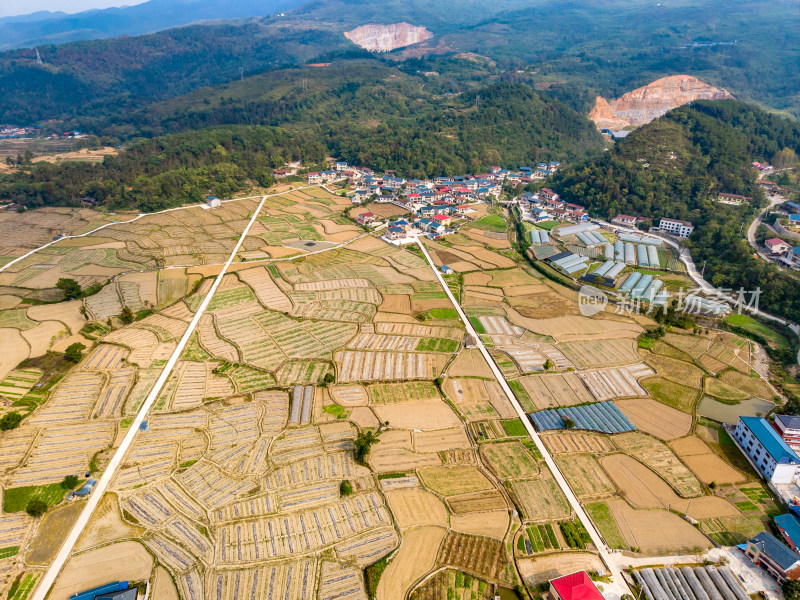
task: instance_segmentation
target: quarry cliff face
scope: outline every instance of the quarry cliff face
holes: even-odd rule
[[[634,126],[640,126],[650,122],[676,107],[698,100],[716,100],[734,98],[728,91],[708,84],[692,76],[684,75],[677,75],[663,78],[625,94],[619,98],[610,101],[598,96],[589,117],[599,128],[618,129]]]
[[[345,37],[366,50],[377,52],[385,52],[415,44],[432,38],[433,34],[424,27],[414,26],[404,22],[387,25],[375,24],[363,25],[351,31],[344,33]]]

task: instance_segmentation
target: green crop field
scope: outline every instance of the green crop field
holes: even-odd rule
[[[12,488],[3,490],[3,506],[4,512],[10,513],[24,511],[31,500],[36,499],[42,500],[50,506],[56,505],[62,501],[67,491],[62,487],[60,483],[49,484],[47,485]]]
[[[516,437],[528,435],[527,431],[524,425],[518,417],[517,419],[503,420],[501,422],[503,429],[508,436]]]
[[[450,339],[438,338],[430,338],[426,339],[421,339],[415,349],[420,352],[430,352],[453,353],[459,348],[459,342]]]
[[[761,336],[779,348],[788,348],[790,344],[786,337],[764,324],[745,314],[732,314],[725,319],[726,322],[733,325]]]
[[[587,512],[610,548],[615,549],[626,549],[627,546],[622,536],[610,510],[605,503],[593,503],[585,506]]]
[[[503,217],[499,215],[488,215],[472,223],[471,226],[482,230],[501,233],[506,231],[507,225]]]

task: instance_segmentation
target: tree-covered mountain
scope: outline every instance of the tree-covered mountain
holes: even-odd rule
[[[86,11],[74,14],[59,12],[39,12],[11,18],[0,19],[0,50],[68,43],[76,41],[102,39],[124,35],[128,36],[144,34],[206,20],[229,19],[262,16],[294,8],[301,4],[302,0],[238,0],[234,2],[220,2],[216,0],[150,0],[136,5]]]
[[[313,164],[332,154],[356,164],[370,165],[378,169],[393,168],[410,176],[426,176],[484,170],[494,164],[514,165],[542,160],[576,160],[602,147],[602,139],[588,120],[561,102],[536,93],[527,85],[498,84],[447,98],[438,104],[433,94],[412,96],[413,83],[390,80],[389,84],[344,82],[338,88],[323,92],[317,100],[274,115],[273,122],[281,126],[237,125],[199,129],[130,143],[123,152],[96,165],[76,162],[23,164],[14,174],[0,175],[0,198],[31,208],[47,205],[76,205],[83,196],[91,195],[107,206],[132,206],[149,210],[200,200],[207,192],[228,196],[255,182],[264,185],[271,182],[271,171],[292,158]]]
[[[115,117],[209,86],[233,81],[250,74],[350,56],[362,56],[366,53],[344,37],[343,32],[366,23],[389,23],[403,20],[429,28],[435,35],[430,41],[385,55],[386,60],[409,61],[420,71],[437,71],[442,58],[464,52],[484,55],[498,62],[498,69],[509,76],[518,72],[542,86],[578,84],[587,91],[613,97],[664,75],[687,73],[730,90],[734,95],[800,115],[800,12],[795,0],[760,2],[729,0],[723,12],[714,0],[675,0],[655,4],[618,0],[510,0],[488,3],[483,0],[444,0],[404,2],[397,0],[316,0],[282,16],[198,24],[141,36],[39,47],[44,63],[39,65],[32,50],[14,50],[0,55],[0,122],[25,124],[52,119]]]
[[[755,160],[770,162],[784,147],[800,153],[800,123],[768,113],[754,106],[731,100],[698,103],[679,108],[637,130],[600,157],[568,167],[556,175],[553,185],[566,200],[585,204],[591,213],[609,219],[620,213],[640,216],[655,220],[666,217],[690,220],[696,227],[688,242],[695,263],[706,264],[706,278],[717,287],[749,290],[762,289],[761,306],[770,312],[788,317],[796,322],[800,319],[800,297],[797,293],[797,278],[756,257],[744,234],[756,210],[764,201],[763,191],[755,185],[757,175],[750,163]],[[716,203],[718,192],[741,193],[755,198],[750,206],[734,207]]]

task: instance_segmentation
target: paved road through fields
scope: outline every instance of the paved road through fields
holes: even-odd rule
[[[464,324],[468,334],[474,338],[481,352],[491,369],[498,383],[511,403],[561,489],[576,514],[586,529],[613,579],[613,584],[602,584],[605,597],[610,600],[617,600],[624,594],[630,593],[622,573],[607,546],[586,513],[533,426],[502,373],[447,285],[441,273],[432,260],[422,241],[417,237],[417,243],[447,296]]]
[[[44,600],[51,587],[63,568],[79,538],[87,525],[137,434],[141,425],[161,391],[207,308],[221,282],[269,196],[263,196],[258,206],[232,251],[229,258],[216,278],[210,290],[201,303],[188,327],[181,338],[177,346],[143,404],[122,442],[95,487],[87,503],[44,577],[40,582],[32,598],[34,600]]]

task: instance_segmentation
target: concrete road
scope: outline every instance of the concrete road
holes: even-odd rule
[[[624,594],[631,593],[616,562],[601,536],[588,516],[564,477],[518,401],[505,378],[463,310],[448,287],[441,273],[432,260],[422,241],[418,237],[416,242],[436,276],[444,291],[457,312],[467,331],[476,341],[479,349],[492,371],[495,378],[514,408],[565,496],[571,507],[586,529],[613,579],[612,584],[602,584],[604,596],[609,600],[617,600]]]
[[[73,550],[76,543],[87,525],[124,458],[139,431],[139,427],[146,417],[190,339],[227,271],[259,214],[268,196],[263,196],[257,208],[232,251],[228,260],[215,280],[210,290],[201,303],[188,327],[181,338],[177,346],[143,404],[126,435],[94,489],[87,503],[45,575],[41,580],[33,596],[33,600],[44,600]]]
[[[762,259],[766,261],[770,261],[770,258],[759,249],[756,240],[756,231],[758,227],[762,222],[763,216],[772,208],[777,205],[787,201],[787,198],[777,194],[775,195],[769,196],[769,205],[762,209],[750,225],[747,232],[747,237],[748,241]]]

